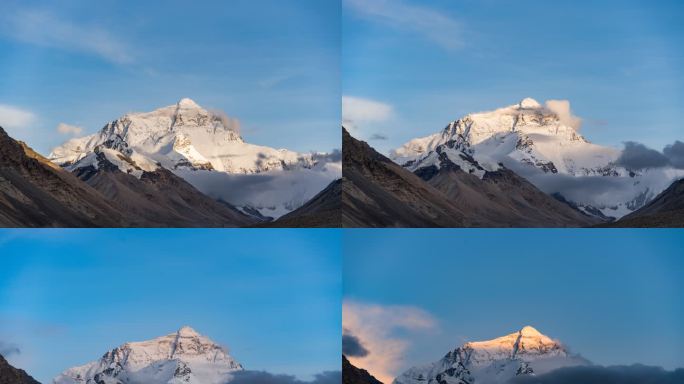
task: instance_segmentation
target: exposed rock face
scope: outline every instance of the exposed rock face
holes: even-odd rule
[[[528,98],[516,104],[490,111],[470,114],[451,122],[441,131],[426,137],[413,139],[391,152],[390,158],[410,170],[418,172],[423,168],[439,168],[445,157],[458,166],[465,172],[481,178],[488,172],[498,171],[504,166],[524,177],[542,191],[549,194],[559,194],[586,213],[601,218],[619,218],[641,207],[670,185],[673,181],[684,176],[684,171],[668,167],[639,170],[632,170],[620,165],[618,161],[621,151],[591,143],[576,131],[578,120],[567,113],[557,111],[549,104],[543,106],[535,100]]]
[[[453,204],[463,208],[472,226],[515,227],[583,227],[601,222],[598,218],[592,217],[569,205],[541,191],[529,182],[512,171],[502,167],[495,171],[485,171],[480,178],[471,173],[466,173],[446,157],[439,169],[422,169],[416,172],[424,177],[428,183],[448,197]]]
[[[577,355],[571,355],[562,344],[540,333],[532,327],[527,326],[516,332],[492,340],[477,342],[470,342],[449,352],[440,360],[432,364],[420,367],[411,368],[395,379],[394,384],[504,384],[516,376],[544,374],[558,368],[590,364],[588,361]]]
[[[365,370],[357,367],[351,364],[343,354],[342,359],[342,380],[343,384],[384,384],[371,375]]]
[[[161,167],[148,171],[138,167],[130,158],[117,160],[123,162],[131,161],[129,171],[123,172],[104,151],[96,150],[93,155],[94,164],[77,168],[72,174],[39,155],[24,144],[13,140],[0,127],[0,226],[11,227],[226,227],[251,225],[257,221],[225,203],[209,198],[179,177]]]
[[[343,188],[343,226],[462,227],[574,227],[592,225],[600,221],[540,191],[525,179],[502,166],[494,171],[488,171],[474,159],[464,154],[459,154],[456,161],[438,148],[438,164],[417,168],[414,175],[373,150],[370,146],[353,138],[345,130],[343,146],[344,164],[343,173],[345,181]]]
[[[228,173],[257,173],[272,170],[280,170],[299,166],[308,167],[314,166],[312,156],[285,150],[281,150],[245,143],[239,134],[239,123],[221,114],[208,111],[190,99],[184,98],[176,104],[161,108],[151,112],[137,113],[129,113],[105,125],[98,133],[80,138],[73,139],[54,149],[48,157],[56,163],[65,166],[81,162],[94,152],[96,148],[104,147],[146,164],[155,169],[158,164],[170,170],[184,169],[199,170],[215,170]]]
[[[331,154],[317,153],[303,153],[251,144],[244,141],[239,133],[239,122],[226,116],[222,113],[208,110],[186,98],[173,105],[142,113],[130,113],[108,123],[97,133],[84,137],[72,139],[54,149],[48,157],[57,164],[70,171],[91,167],[98,168],[102,156],[124,173],[140,178],[144,172],[153,172],[162,168],[185,180],[207,196],[229,202],[244,212],[255,212],[257,216],[276,218],[290,212],[304,204],[334,180],[340,178],[341,170],[338,161],[330,161]]]
[[[343,127],[343,158],[342,223],[343,227],[459,227],[465,225],[465,218],[462,212],[450,203],[444,195],[417,176],[377,152],[366,143],[355,139]]]
[[[68,172],[55,165],[32,150],[24,144],[9,137],[4,130],[0,127],[0,226],[9,227],[116,227],[125,225],[126,221],[115,206],[109,203],[103,195]]]
[[[54,379],[54,384],[136,384],[140,383],[153,384],[224,384],[232,378],[231,373],[243,370],[242,366],[233,359],[224,348],[188,327],[183,327],[177,332],[148,341],[126,343],[107,352],[98,360],[79,367],[70,368]]]
[[[10,365],[4,357],[0,354],[0,384],[40,384],[40,383],[27,374],[24,370],[18,369]]]
[[[100,152],[97,157],[98,166],[87,166],[75,169],[73,173],[83,181],[100,192],[111,202],[115,203],[127,217],[131,226],[140,227],[234,227],[251,225],[257,221],[252,217],[245,215],[229,204],[217,201],[203,194],[184,180],[162,167],[151,171],[141,171],[139,177],[123,172]]]

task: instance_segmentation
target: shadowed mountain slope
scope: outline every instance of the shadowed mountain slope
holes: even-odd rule
[[[106,200],[102,194],[82,182],[73,175],[52,163],[32,150],[23,143],[13,139],[0,127],[0,226],[11,227],[113,227],[124,225],[125,221],[119,211]]]
[[[2,355],[0,355],[0,384],[41,384],[34,379],[23,370],[15,368],[8,363]]]
[[[350,363],[347,358],[343,354],[342,359],[342,372],[343,384],[384,384],[371,375],[365,370],[357,367]]]
[[[343,127],[343,175],[342,198],[342,227],[459,227],[465,224],[465,215],[449,202],[443,194],[417,176],[380,154],[366,143],[355,139]]]
[[[76,169],[72,172],[83,181],[103,194],[108,200],[113,202],[125,212],[130,221],[130,226],[143,227],[233,227],[249,225],[257,221],[228,204],[217,201],[203,194],[186,181],[164,168],[160,167],[153,171],[142,171],[140,178],[123,172],[103,155],[98,154],[98,167],[89,166]]]
[[[285,215],[273,222],[265,223],[260,226],[273,227],[315,227],[332,228],[341,226],[341,204],[342,180],[339,179],[332,182],[323,190],[301,207]]]
[[[684,179],[673,182],[674,183],[645,206],[615,222],[607,225],[615,227],[684,227]]]
[[[486,171],[472,158],[457,159],[472,165],[481,177],[476,176],[473,172],[466,172],[447,155],[438,151],[437,164],[418,168],[413,173],[378,153],[366,143],[355,139],[344,129],[343,136],[343,226],[357,227],[579,227],[597,224],[598,220],[589,216],[541,191],[522,177],[503,167],[496,171]]]

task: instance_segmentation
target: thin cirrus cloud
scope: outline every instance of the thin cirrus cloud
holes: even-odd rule
[[[28,110],[15,106],[4,104],[0,104],[0,127],[15,129],[27,128],[37,120],[36,114]]]
[[[0,19],[4,25],[0,30],[3,34],[20,42],[42,46],[95,55],[117,64],[125,64],[133,62],[129,47],[112,34],[97,26],[80,25],[72,21],[64,19],[55,13],[45,9],[17,9],[6,11]]]
[[[63,135],[78,135],[82,133],[84,128],[77,126],[64,123],[60,123],[57,127],[57,132]]]
[[[410,344],[408,340],[397,335],[397,331],[401,332],[410,331],[426,331],[437,327],[437,321],[427,312],[417,307],[409,306],[386,306],[349,300],[344,300],[343,305],[343,328],[348,340],[358,344],[353,346],[354,351],[358,352],[361,346],[363,353],[352,353],[352,356],[347,356],[351,363],[368,371],[382,382],[389,383],[397,375],[406,351]],[[352,346],[347,345],[347,350]]]
[[[418,34],[430,41],[448,50],[455,50],[463,47],[464,43],[462,33],[463,29],[461,23],[456,20],[425,6],[410,4],[406,1],[396,0],[344,0],[344,4],[355,14],[368,20],[388,25],[396,29],[405,30]]]
[[[386,121],[393,117],[394,113],[394,109],[391,105],[378,101],[363,98],[348,96],[342,96],[342,117],[344,126],[351,129],[356,129],[368,123],[377,123]]]

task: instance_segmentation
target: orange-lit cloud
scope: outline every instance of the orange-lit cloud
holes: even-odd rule
[[[430,314],[419,308],[410,306],[385,306],[345,300],[343,304],[343,327],[358,338],[368,352],[365,356],[348,356],[351,363],[367,370],[379,380],[386,384],[391,383],[400,372],[397,371],[401,365],[404,354],[409,345],[409,341],[394,335],[396,330],[411,330],[415,331],[431,329],[436,327],[436,321]]]

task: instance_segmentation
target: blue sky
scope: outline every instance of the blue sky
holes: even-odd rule
[[[402,313],[402,319],[382,319],[382,327],[388,332],[383,340],[371,340],[369,357],[373,355],[373,344],[388,344],[388,340],[404,340],[408,345],[395,368],[395,375],[412,365],[436,361],[448,351],[468,341],[485,340],[511,333],[527,325],[563,342],[573,351],[596,363],[605,365],[639,363],[670,368],[681,367],[684,359],[684,260],[681,253],[684,238],[679,230],[457,230],[415,230],[346,230],[343,236],[344,250],[343,258],[345,302],[373,306],[375,312]],[[412,317],[421,322],[396,323]],[[374,316],[365,319],[366,326],[374,322]],[[366,366],[372,372],[376,367]]]
[[[68,134],[57,133],[59,123],[82,127],[84,133],[94,132],[110,121],[128,112],[149,110],[176,103],[181,97],[190,97],[204,107],[221,110],[241,121],[243,136],[248,142],[303,151],[340,148],[340,3],[335,1],[295,0],[167,1],[161,6],[155,2],[105,0],[96,2],[77,0],[60,1],[58,6],[51,2],[4,0],[0,26],[0,123],[12,134],[44,153],[69,138]]]
[[[548,99],[568,99],[575,114],[585,120],[581,131],[590,141],[619,148],[628,140],[638,141],[657,149],[684,137],[684,26],[681,22],[684,4],[678,0],[648,1],[554,1],[530,0],[510,2],[489,0],[343,0],[343,50],[342,67],[343,95],[381,103],[360,106],[361,111],[353,111],[357,136],[368,140],[375,133],[388,139],[371,140],[370,144],[383,151],[397,147],[407,140],[435,132],[467,113],[493,109],[516,103],[525,97],[532,97],[542,102]]]
[[[341,315],[341,277],[340,232],[333,230],[117,230],[50,230],[0,231],[0,347],[17,346],[21,352],[8,355],[9,360],[45,383],[64,369],[97,359],[106,351],[127,341],[146,340],[173,332],[187,324],[217,342],[230,348],[231,354],[247,369],[292,374],[304,379],[322,371],[339,370]]]

